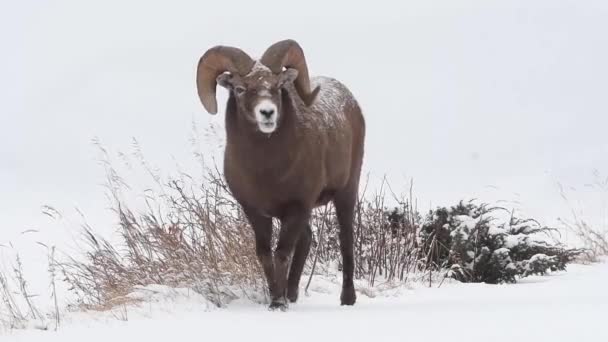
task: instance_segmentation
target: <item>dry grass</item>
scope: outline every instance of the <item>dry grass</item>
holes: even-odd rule
[[[585,262],[597,262],[602,256],[608,256],[608,230],[602,227],[595,227],[590,225],[583,219],[574,216],[572,220],[560,219],[560,222],[582,242],[585,252],[581,254],[580,261]]]
[[[22,329],[31,326],[38,329],[46,330],[48,315],[43,315],[34,301],[35,295],[30,292],[23,270],[23,266],[19,255],[17,254],[9,272],[2,272],[0,269],[0,327],[5,327],[11,329]]]
[[[417,244],[417,233],[421,218],[413,204],[412,183],[407,197],[395,195],[384,178],[377,193],[371,196],[366,195],[367,188],[364,184],[355,212],[354,232],[355,278],[367,280],[369,286],[373,286],[378,282],[407,281],[409,275],[418,271]],[[337,264],[341,270],[341,258],[338,237],[339,228],[332,205],[316,209],[313,214],[312,225],[314,234],[312,266],[310,273],[323,273],[329,266]],[[389,202],[398,205],[389,210],[387,206]]]
[[[218,306],[243,295],[258,296],[264,289],[260,270],[253,246],[253,235],[237,205],[232,198],[218,173],[209,169],[204,185],[198,185],[189,177],[184,175],[179,179],[171,179],[161,185],[162,193],[156,195],[149,191],[145,196],[145,210],[135,213],[122,198],[121,191],[126,188],[114,169],[106,163],[112,207],[118,218],[121,242],[116,244],[98,236],[89,225],[83,225],[83,239],[86,244],[85,260],[73,258],[60,264],[61,271],[80,300],[79,304],[88,309],[107,309],[129,301],[126,296],[137,286],[157,284],[179,287],[189,287],[202,294]]]
[[[585,249],[585,253],[582,254],[580,260],[584,262],[597,262],[601,257],[608,256],[608,177],[602,177],[597,170],[594,173],[594,180],[585,186],[599,196],[599,221],[594,224],[589,223],[583,214],[577,211],[572,201],[562,185],[558,183],[561,196],[571,209],[570,218],[560,218],[559,220],[567,230],[575,235]]]

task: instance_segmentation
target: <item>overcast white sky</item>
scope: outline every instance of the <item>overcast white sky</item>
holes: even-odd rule
[[[576,187],[583,198],[596,199],[582,184],[591,181],[594,168],[608,176],[608,96],[608,2],[604,1],[343,1],[300,1],[288,6],[285,1],[42,1],[3,1],[0,23],[0,243],[13,239],[24,229],[36,228],[53,237],[58,231],[40,213],[41,204],[52,204],[67,212],[78,205],[95,225],[105,226],[114,221],[103,197],[103,176],[91,139],[96,136],[113,152],[130,150],[132,136],[139,140],[151,164],[172,172],[176,160],[187,169],[196,170],[189,141],[193,119],[202,128],[223,123],[223,115],[211,116],[204,111],[196,95],[194,76],[197,60],[206,49],[217,44],[235,45],[256,56],[277,39],[294,38],[303,45],[312,75],[334,76],[349,86],[365,110],[368,128],[365,168],[376,179],[387,173],[398,190],[406,187],[397,183],[413,177],[421,206],[452,204],[458,199],[475,197],[489,201],[500,199],[520,201],[523,208],[547,223],[565,214],[555,181]],[[220,154],[213,144],[207,146],[209,154]],[[226,93],[220,89],[221,112]]]

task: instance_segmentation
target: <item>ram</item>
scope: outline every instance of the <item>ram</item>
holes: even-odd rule
[[[199,60],[196,80],[199,97],[206,111],[212,114],[217,114],[216,85],[220,85],[229,90],[225,116],[227,140],[224,158],[224,173],[229,189],[242,208],[255,233],[257,255],[265,273],[271,297],[270,309],[287,309],[288,301],[295,302],[298,297],[299,282],[312,241],[310,222],[312,211],[315,207],[333,202],[340,228],[339,235],[343,265],[343,281],[340,299],[342,305],[353,305],[356,300],[353,278],[354,265],[353,250],[353,222],[364,150],[365,122],[359,105],[349,90],[335,79],[324,77],[309,78],[308,68],[302,48],[295,40],[284,40],[271,45],[259,60],[254,60],[242,50],[234,47],[218,46],[209,49]],[[271,252],[272,218],[278,218],[281,224],[275,252]]]

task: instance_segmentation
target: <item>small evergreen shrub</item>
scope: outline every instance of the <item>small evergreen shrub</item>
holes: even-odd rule
[[[548,271],[564,270],[567,264],[583,251],[576,249],[569,249],[562,245],[551,241],[550,236],[551,228],[544,227],[534,220],[524,219],[511,215],[509,219],[500,219],[492,215],[502,208],[489,207],[485,204],[465,203],[461,202],[452,208],[439,208],[429,214],[419,233],[419,256],[427,268],[448,268],[448,276],[463,282],[512,283],[519,278],[535,274],[543,275]]]

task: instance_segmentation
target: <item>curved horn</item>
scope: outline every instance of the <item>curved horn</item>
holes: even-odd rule
[[[295,40],[288,39],[276,43],[272,45],[266,50],[261,59],[261,63],[267,66],[272,72],[277,74],[283,71],[283,67],[297,69],[298,75],[294,83],[297,91],[304,103],[308,106],[313,102],[320,89],[318,86],[312,92],[310,89],[310,81],[306,62],[303,51],[299,44]]]
[[[216,46],[204,52],[206,53],[200,58],[197,69],[196,82],[199,97],[205,109],[211,114],[217,114],[216,86],[216,78],[221,74],[227,71],[241,75],[246,75],[252,68],[255,62],[250,56],[240,49],[234,47],[222,46]]]

